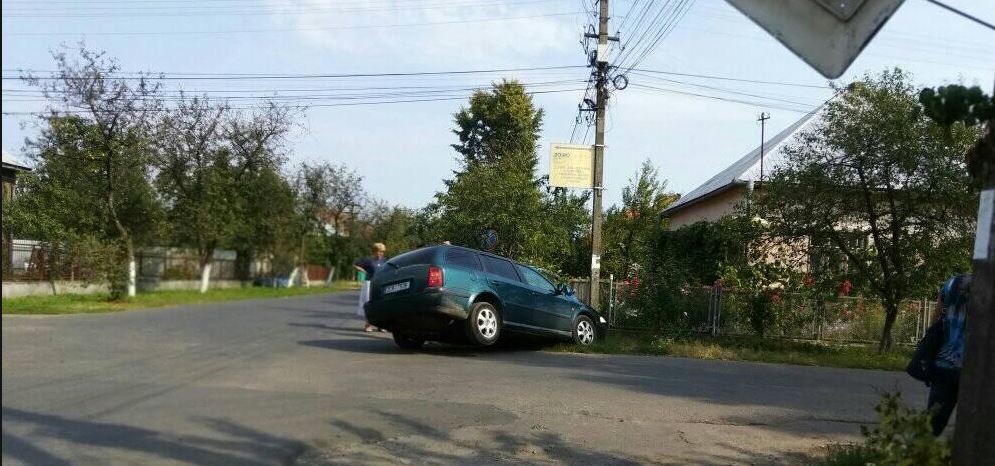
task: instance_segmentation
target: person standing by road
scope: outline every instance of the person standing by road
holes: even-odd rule
[[[947,425],[957,401],[960,375],[965,347],[965,326],[972,275],[965,274],[952,277],[941,288],[940,297],[943,313],[940,319],[942,339],[929,373],[930,390],[927,405],[932,415],[931,424],[934,435],[939,436]]]
[[[385,256],[386,250],[386,246],[382,243],[373,243],[372,250],[372,256],[361,258],[354,263],[354,267],[358,272],[362,272],[365,276],[362,282],[359,298],[359,302],[357,314],[365,319],[364,305],[370,300],[370,284],[377,270],[384,266],[387,260]],[[363,330],[370,333],[375,328],[367,321]],[[376,330],[384,331],[381,328]]]

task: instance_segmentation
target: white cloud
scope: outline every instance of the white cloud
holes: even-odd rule
[[[529,3],[511,6],[496,4],[491,0],[467,0],[434,4],[450,6],[445,8],[417,9],[411,7],[427,5],[393,0],[382,3],[369,3],[359,11],[356,3],[343,4],[334,0],[269,0],[273,10],[286,11],[310,10],[313,14],[276,14],[273,19],[281,26],[301,29],[297,32],[307,43],[335,52],[360,58],[407,59],[415,58],[430,62],[469,63],[509,63],[550,53],[576,49],[578,31],[573,16],[536,16],[572,10],[561,3]],[[450,23],[407,27],[370,27],[366,26],[408,24],[412,23]],[[514,20],[481,21],[477,19],[518,17]]]

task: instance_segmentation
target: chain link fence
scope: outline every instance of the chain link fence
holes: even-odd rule
[[[640,309],[634,304],[634,294],[629,282],[608,281],[601,282],[601,310],[612,328],[625,329],[659,329],[667,325],[679,326],[702,334],[740,336],[757,334],[756,326],[751,321],[751,294],[740,290],[718,287],[704,287],[687,289],[672,298],[669,310],[656,309],[648,311]],[[846,343],[869,343],[879,341],[884,328],[885,309],[879,300],[860,297],[839,297],[821,302],[799,293],[782,293],[770,305],[771,319],[764,331],[764,337],[812,340]],[[900,344],[914,344],[920,340],[939,312],[936,301],[927,298],[902,301],[892,331],[893,340]],[[589,285],[585,279],[571,282],[579,299],[589,303]]]

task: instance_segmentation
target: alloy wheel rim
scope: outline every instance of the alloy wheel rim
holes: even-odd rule
[[[490,309],[484,308],[478,314],[476,323],[477,323],[478,330],[483,337],[487,339],[492,339],[496,335],[497,329],[497,319],[495,313]]]
[[[592,325],[587,321],[585,320],[578,323],[577,330],[578,335],[579,339],[582,344],[587,345],[592,343],[594,339],[594,330]]]

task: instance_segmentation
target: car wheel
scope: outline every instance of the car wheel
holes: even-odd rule
[[[593,344],[597,337],[597,330],[592,320],[588,316],[580,315],[575,323],[573,331],[573,339],[576,344],[586,346]]]
[[[404,334],[395,332],[393,334],[393,338],[395,342],[400,348],[408,350],[416,350],[421,348],[424,344],[425,340],[418,339],[406,336]]]
[[[478,302],[473,305],[467,323],[467,334],[471,343],[483,346],[488,346],[493,344],[497,341],[500,334],[501,323],[499,311],[491,304],[486,302]]]

